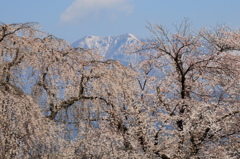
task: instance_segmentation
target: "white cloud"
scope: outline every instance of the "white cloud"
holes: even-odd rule
[[[116,13],[122,12],[127,15],[131,13],[134,7],[127,3],[131,1],[129,0],[76,0],[64,11],[65,12],[61,14],[60,21],[66,23],[71,22],[85,18],[93,16],[97,16],[101,11],[109,11],[113,14],[118,14]]]

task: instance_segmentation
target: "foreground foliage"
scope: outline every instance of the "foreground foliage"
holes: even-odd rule
[[[240,57],[238,52],[240,48],[240,32],[232,30],[227,27],[219,27],[213,30],[203,29],[196,33],[192,32],[186,20],[176,28],[176,33],[170,35],[165,27],[158,25],[150,25],[149,29],[153,34],[153,38],[134,47],[128,52],[140,55],[139,63],[131,64],[129,68],[114,60],[106,60],[90,50],[79,48],[73,48],[65,41],[44,33],[36,23],[13,24],[1,24],[0,29],[0,106],[0,155],[6,158],[155,158],[238,158],[240,154],[239,144],[240,140],[239,109],[240,100],[239,95],[240,85]]]

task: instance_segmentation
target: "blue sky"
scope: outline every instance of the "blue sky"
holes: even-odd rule
[[[194,29],[199,29],[203,27],[213,27],[219,24],[225,24],[233,28],[240,28],[240,0],[41,0],[37,1],[33,0],[0,0],[0,21],[4,23],[35,22],[39,22],[45,31],[58,37],[65,39],[71,43],[87,35],[107,36],[112,35],[118,35],[126,33],[131,33],[144,38],[150,36],[151,34],[146,27],[148,22],[162,24],[171,29],[172,24],[180,23],[184,18],[188,18],[192,23]]]

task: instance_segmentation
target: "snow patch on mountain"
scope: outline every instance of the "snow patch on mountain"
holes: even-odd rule
[[[128,46],[131,46],[138,45],[140,41],[135,35],[131,34],[121,34],[123,35],[115,36],[109,36],[105,37],[97,36],[87,36],[78,40],[71,45],[74,47],[80,47],[88,49],[93,49],[97,50],[98,53],[103,56],[107,59],[113,59],[118,60],[124,64],[128,65],[130,61],[131,62],[135,63],[138,59],[139,58],[138,55],[134,54],[128,55],[130,54],[126,54],[126,50]]]

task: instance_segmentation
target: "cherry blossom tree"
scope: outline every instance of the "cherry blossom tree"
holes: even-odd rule
[[[123,122],[124,113],[123,112],[128,103],[133,103],[133,99],[138,94],[134,87],[135,83],[135,72],[131,69],[114,60],[105,60],[97,54],[91,51],[80,48],[73,48],[66,42],[51,35],[44,33],[36,23],[25,23],[23,24],[1,24],[1,39],[0,43],[1,59],[1,96],[2,103],[1,112],[1,118],[5,121],[1,125],[1,144],[3,148],[1,152],[7,158],[29,157],[48,157],[54,155],[61,157],[92,157],[110,155],[115,150],[115,156],[119,155],[117,146],[112,149],[114,142],[121,145],[123,143],[117,143],[120,139],[126,146],[129,140],[119,132],[126,132],[126,126]],[[118,133],[116,137],[111,140],[108,138],[115,133]],[[97,145],[98,143],[102,145],[109,145],[106,149]],[[27,123],[35,131],[30,131]],[[26,133],[23,138],[20,134],[26,131]],[[23,143],[27,148],[21,149]],[[100,134],[103,138],[97,138]],[[41,142],[40,138],[46,139]],[[31,137],[33,140],[26,140]],[[10,134],[14,133],[13,138]],[[118,146],[122,149],[123,146]]]
[[[163,153],[165,158],[239,158],[239,135],[240,131],[239,118],[239,81],[239,63],[239,43],[240,33],[238,30],[234,31],[227,27],[221,26],[211,31],[204,29],[196,33],[190,30],[190,26],[187,20],[180,25],[176,27],[176,33],[170,34],[167,29],[160,25],[150,25],[149,28],[153,34],[153,38],[139,46],[134,53],[144,56],[138,65],[132,67],[137,70],[142,74],[138,77],[139,86],[143,91],[142,98],[147,102],[152,101],[147,107],[153,107],[152,112],[156,118],[154,119],[158,126],[152,128],[155,139],[155,144],[150,149],[157,154]]]
[[[40,70],[41,64],[40,58],[42,53],[54,46],[51,43],[43,42],[47,38],[42,38],[46,34],[40,30],[39,26],[35,23],[13,24],[10,25],[2,23],[0,27],[0,50],[1,54],[0,59],[1,60],[0,67],[0,75],[1,73],[0,82],[0,99],[1,103],[0,112],[0,155],[4,158],[37,158],[46,157],[50,158],[64,150],[62,146],[67,144],[67,141],[63,140],[59,137],[61,132],[64,132],[63,127],[45,118],[40,107],[30,94],[28,93],[34,84],[32,79],[36,76],[33,74]],[[43,46],[52,45],[45,49]]]
[[[106,60],[93,51],[80,48],[73,48],[65,41],[43,31],[37,23],[5,24],[0,25],[0,112],[0,154],[6,158],[161,158],[165,159],[174,158],[239,158],[239,145],[240,120],[239,97],[240,56],[238,52],[240,48],[240,31],[221,26],[212,30],[203,29],[198,32],[191,32],[189,22],[185,21],[180,25],[176,27],[176,33],[171,34],[162,25],[149,25],[149,29],[153,34],[153,38],[142,43],[127,51],[140,55],[140,60],[128,67],[115,60]]]

